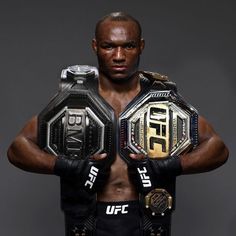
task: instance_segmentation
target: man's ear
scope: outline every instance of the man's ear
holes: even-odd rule
[[[95,53],[97,53],[97,42],[95,38],[92,40],[92,48]]]
[[[140,44],[140,54],[141,54],[145,47],[145,40],[142,38],[141,37]]]

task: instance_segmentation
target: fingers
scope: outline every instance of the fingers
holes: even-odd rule
[[[130,158],[131,158],[135,160],[141,160],[145,159],[145,155],[140,153],[141,154],[137,154],[131,153],[129,154]]]
[[[95,154],[91,156],[92,161],[93,160],[97,160],[95,161],[100,160],[101,160],[107,157],[107,153],[101,153],[99,154]]]
[[[95,154],[90,157],[92,160],[101,160],[107,157],[107,153],[101,153],[99,154]],[[141,160],[145,159],[145,155],[143,154],[138,154],[130,153],[129,155],[131,159],[137,160]]]

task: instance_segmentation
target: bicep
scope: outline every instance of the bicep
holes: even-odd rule
[[[35,116],[29,120],[20,132],[18,136],[21,137],[31,140],[33,143],[37,143],[37,139],[38,125],[38,121],[37,116]]]
[[[217,135],[211,124],[203,117],[201,116],[199,116],[198,125],[198,134],[199,144],[200,144],[205,141],[215,136],[217,136]]]

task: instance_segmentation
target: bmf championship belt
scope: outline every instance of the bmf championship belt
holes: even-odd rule
[[[133,161],[129,156],[130,153],[142,154],[148,157],[148,158],[160,160],[173,155],[178,155],[194,147],[198,144],[198,114],[195,108],[185,102],[181,96],[177,92],[175,85],[164,77],[156,73],[151,73],[145,72],[140,74],[141,79],[146,80],[148,75],[149,85],[145,86],[140,94],[119,117],[120,133],[120,156],[128,162],[128,163]],[[174,194],[175,183],[168,189],[174,193],[169,193],[165,188],[165,183],[150,191],[145,197],[145,204],[147,208],[151,209],[153,215],[158,214],[163,215],[166,210],[170,210],[173,206],[173,200],[171,195]]]
[[[59,91],[42,112],[38,115],[38,136],[39,146],[49,152],[55,155],[63,155],[68,158],[77,159],[84,159],[88,158],[92,155],[105,152],[108,156],[107,163],[115,156],[114,133],[115,128],[114,113],[107,103],[98,95],[97,88],[97,82],[98,72],[95,67],[87,66],[77,66],[72,66],[62,71]]]

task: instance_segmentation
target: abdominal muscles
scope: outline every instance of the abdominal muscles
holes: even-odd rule
[[[130,180],[128,173],[128,168],[125,162],[121,159],[119,155],[117,155],[115,160],[111,167],[111,171],[110,174],[108,181],[100,193],[99,191],[97,197],[98,201],[104,201],[108,202],[113,201],[111,202],[120,201],[125,201],[134,200],[138,199],[138,194],[133,184]]]

